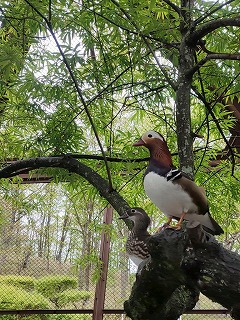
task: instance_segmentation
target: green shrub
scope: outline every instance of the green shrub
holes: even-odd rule
[[[56,306],[59,306],[58,302],[59,298],[58,299],[59,294],[60,294],[66,290],[76,288],[77,286],[77,282],[76,278],[72,277],[64,276],[46,276],[39,279],[35,281],[35,287],[37,290],[39,292],[45,297],[49,298]]]
[[[68,315],[61,314],[57,315],[51,315],[49,319],[50,320],[90,320],[92,319],[92,315],[84,314],[74,314],[70,315],[70,314]]]
[[[0,276],[0,285],[2,285],[4,283],[18,287],[23,289],[29,291],[34,289],[34,283],[35,279],[33,277],[27,276],[11,275],[8,275],[4,276]]]
[[[1,315],[1,320],[20,320],[18,319],[25,320],[51,320],[50,316],[48,315],[30,315],[26,316],[10,315]],[[69,318],[68,320],[70,320]],[[79,320],[81,320],[80,318]]]
[[[9,309],[17,310],[32,309],[49,309],[49,302],[41,295],[37,293],[32,292],[30,293],[22,289],[9,285],[4,285],[0,282],[0,309],[4,310]]]
[[[90,297],[91,296],[90,292],[86,291],[81,291],[76,289],[72,289],[70,290],[66,290],[59,294],[58,297],[58,305],[63,306],[69,303],[77,302],[82,301],[80,300],[87,301]]]
[[[54,315],[51,314],[47,315],[37,315],[21,316],[20,320],[90,320],[92,319],[92,315],[84,314],[62,314]],[[17,315],[1,315],[1,320],[19,320],[19,316]]]

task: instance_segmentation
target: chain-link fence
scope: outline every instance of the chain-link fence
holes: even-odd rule
[[[46,184],[42,185],[22,186],[12,186],[1,193],[0,250],[0,314],[2,319],[13,320],[20,318],[24,320],[32,319],[69,320],[85,320],[92,319],[93,311],[96,306],[96,284],[103,279],[106,284],[106,291],[104,300],[104,290],[97,292],[97,299],[103,299],[103,320],[120,320],[127,319],[123,311],[123,302],[128,299],[133,284],[135,280],[135,271],[133,265],[129,261],[125,252],[125,242],[128,231],[123,222],[114,217],[112,223],[103,221],[103,211],[99,209],[100,203],[91,201],[83,202],[83,198],[72,201],[75,194],[71,192],[71,198],[68,190],[58,186]],[[109,247],[109,257],[107,275],[107,280],[102,278],[102,260],[98,258],[107,250],[102,245],[103,235],[107,235],[107,239]],[[182,320],[209,319],[218,319],[228,317],[225,313],[221,314],[216,314],[186,314],[182,316]],[[220,310],[222,306],[218,306],[202,295],[195,308],[199,310]]]

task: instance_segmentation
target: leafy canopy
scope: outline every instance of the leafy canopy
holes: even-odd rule
[[[233,183],[230,164],[224,163],[219,172],[206,172],[209,160],[214,158],[225,146],[223,134],[228,137],[230,128],[234,126],[235,118],[226,111],[223,98],[239,97],[239,62],[237,56],[239,49],[239,11],[236,7],[236,0],[227,3],[206,1],[196,1],[190,10],[178,1],[136,1],[132,0],[90,1],[80,3],[76,1],[55,1],[19,0],[14,2],[2,1],[0,39],[0,60],[1,148],[1,159],[57,155],[66,153],[95,154],[126,159],[145,157],[149,154],[144,150],[133,150],[132,143],[145,131],[150,128],[161,132],[167,139],[172,153],[177,151],[177,135],[175,102],[181,64],[179,54],[185,35],[193,36],[190,40],[199,39],[192,43],[194,54],[194,68],[192,76],[192,89],[190,93],[192,130],[205,138],[194,140],[195,156],[196,180],[210,188],[209,199],[220,198],[227,188],[233,200],[236,195],[230,190]],[[109,162],[109,173],[104,163],[86,159],[85,162],[106,178],[112,179],[113,187],[123,193],[132,206],[140,204],[148,208],[153,208],[148,200],[144,200],[141,177],[146,163]],[[219,201],[217,205],[212,201],[214,214],[220,215]],[[236,211],[235,202],[231,202],[228,212]],[[215,27],[223,19],[226,23]],[[215,103],[220,95],[221,99]]]

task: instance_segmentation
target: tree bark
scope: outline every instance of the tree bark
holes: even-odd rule
[[[176,116],[177,132],[178,150],[180,165],[180,169],[193,178],[194,174],[193,171],[194,167],[193,146],[193,140],[191,132],[191,125],[190,102],[191,89],[192,81],[192,77],[187,74],[188,70],[193,67],[193,50],[187,46],[184,40],[180,47],[179,58],[179,66],[178,87],[176,93]]]
[[[191,97],[192,75],[188,72],[194,67],[194,56],[195,48],[190,45],[186,42],[189,26],[191,25],[191,11],[194,4],[194,0],[182,0],[181,3],[182,21],[180,25],[181,38],[181,42],[179,48],[178,80],[176,94],[176,116],[177,136],[179,160],[180,164],[180,169],[186,173],[189,177],[193,178],[194,174],[193,140],[191,132],[191,116],[190,107],[191,103],[190,99]]]
[[[148,245],[151,256],[150,260],[143,268],[138,275],[129,299],[124,305],[127,315],[134,320],[155,320],[159,319],[164,320],[176,320],[184,312],[193,308],[198,300],[199,292],[201,292],[209,298],[230,310],[231,316],[235,319],[240,319],[240,256],[223,248],[221,244],[216,241],[214,237],[207,234],[202,230],[199,224],[193,226],[189,224],[188,228],[184,228],[178,231],[170,229],[166,229],[150,238]]]

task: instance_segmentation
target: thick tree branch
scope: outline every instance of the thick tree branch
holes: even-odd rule
[[[151,237],[148,244],[151,259],[138,275],[134,285],[129,300],[125,302],[124,307],[127,314],[132,320],[176,320],[184,311],[193,309],[198,299],[199,291],[191,279],[187,284],[187,278],[181,269],[181,264],[182,254],[187,246],[187,239],[182,231],[175,231],[171,229],[165,229],[164,231]]]
[[[98,190],[100,195],[105,198],[121,216],[129,206],[122,196],[115,190],[110,191],[108,182],[103,178],[95,171],[86,165],[71,157],[67,156],[63,156],[61,157],[44,157],[32,158],[25,160],[20,160],[13,163],[7,166],[0,170],[0,178],[7,178],[18,175],[24,171],[28,171],[41,168],[62,168],[67,170],[68,172],[77,174],[85,179]]]
[[[239,320],[240,318],[240,303],[239,305],[240,297],[240,255],[237,254],[226,249],[211,236],[203,238],[205,239],[201,242],[202,236],[198,237],[200,241],[193,241],[193,232],[192,234],[188,231],[189,238],[193,246],[193,250],[191,254],[185,255],[182,266],[185,271],[190,273],[193,278],[197,281],[197,285],[201,292],[213,301],[218,303],[230,311],[233,318]],[[200,236],[204,232],[198,232],[202,225],[197,224],[196,230]]]
[[[45,158],[53,158],[70,157],[76,159],[80,159],[95,160],[104,161],[103,156],[99,155],[83,154],[68,153],[66,154],[54,155],[50,155]],[[137,163],[149,161],[149,157],[139,158],[130,158],[110,157],[108,156],[106,157],[108,162],[119,163],[117,162],[126,163]],[[17,159],[6,159],[4,163],[5,164],[7,165],[12,164],[20,161]],[[194,151],[194,153],[196,153],[205,149],[205,147],[203,148],[196,148]],[[176,152],[170,154],[173,156],[177,156],[179,154]],[[27,160],[21,160],[24,161],[29,161]]]
[[[136,162],[136,163],[148,161],[149,159],[149,157],[143,158],[139,158],[133,159],[135,158],[124,159],[126,158],[112,157],[106,156],[108,162],[112,162],[117,163],[117,162],[126,163]],[[98,160],[103,160],[103,157],[99,155],[78,154],[68,154],[65,156],[69,156],[76,159],[81,159]],[[53,157],[61,157],[65,155],[63,155],[57,155]]]
[[[213,237],[205,233],[199,223],[193,223],[178,231],[170,229],[166,229],[150,238],[148,244],[149,251],[151,255],[150,261],[146,264],[138,275],[129,300],[125,302],[125,309],[128,315],[134,320],[175,320],[184,312],[193,308],[198,299],[199,291],[214,301],[219,303],[224,307],[230,310],[231,315],[235,319],[240,319],[239,305],[240,297],[240,256],[223,248]]]
[[[239,27],[240,25],[240,17],[235,17],[237,18],[226,18],[213,20],[206,23],[197,28],[186,36],[186,42],[189,46],[194,47],[195,47],[198,41],[208,34],[219,28],[230,26],[234,26]]]

